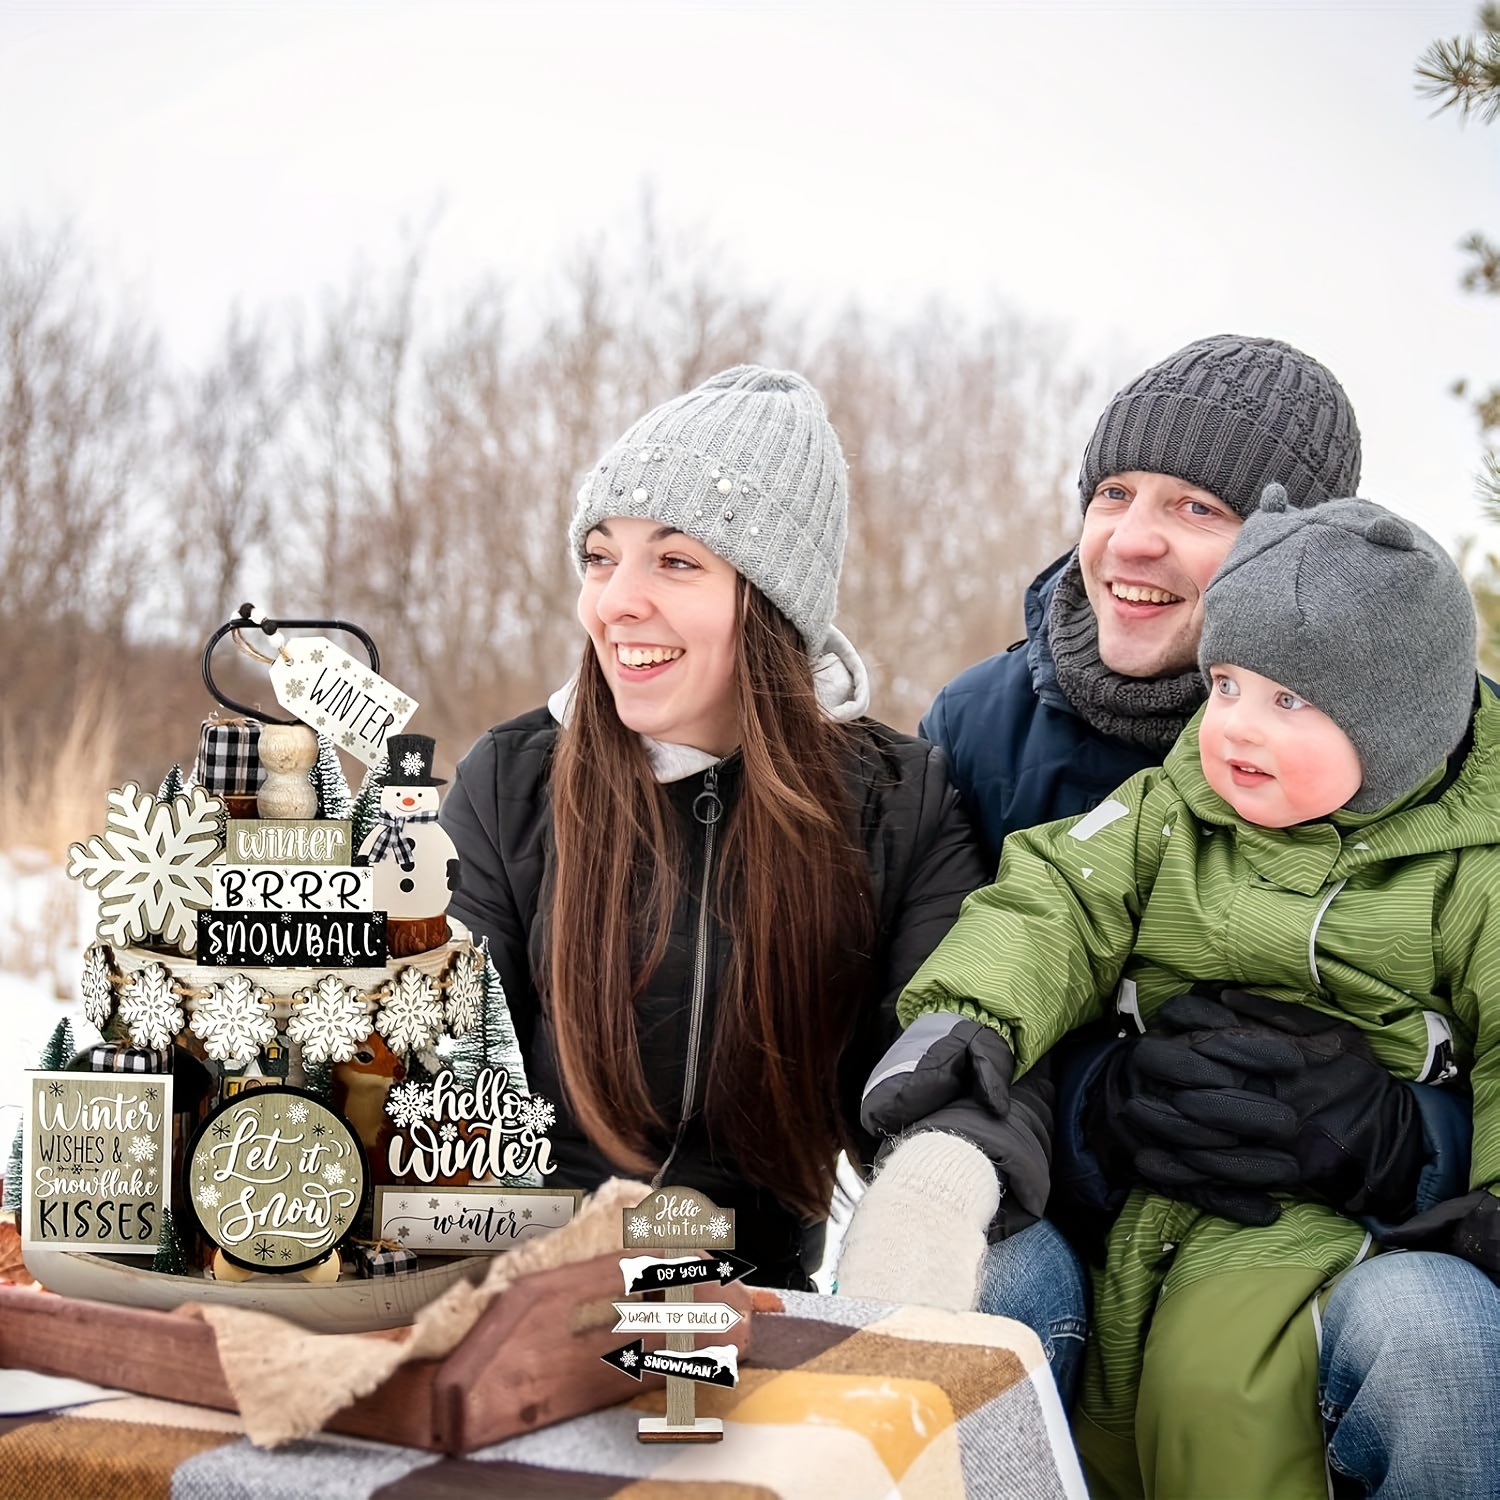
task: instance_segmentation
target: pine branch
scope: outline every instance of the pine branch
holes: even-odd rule
[[[1436,114],[1454,108],[1465,121],[1472,116],[1487,124],[1500,117],[1500,5],[1489,4],[1480,9],[1480,34],[1475,37],[1460,37],[1434,42],[1417,62],[1418,93],[1437,102]]]
[[[19,1211],[22,1206],[23,1143],[24,1120],[15,1133],[5,1175],[3,1197],[0,1201],[0,1208]]]
[[[1492,449],[1485,454],[1480,472],[1477,478],[1477,486],[1481,505],[1490,522],[1500,525],[1500,452]]]
[[[1500,295],[1500,246],[1488,239],[1481,232],[1473,231],[1460,242],[1459,249],[1472,257],[1473,262],[1463,275],[1460,284],[1464,291],[1489,295]]]

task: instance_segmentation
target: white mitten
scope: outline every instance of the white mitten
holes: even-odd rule
[[[838,1294],[885,1302],[909,1302],[958,1311],[972,1311],[978,1303],[980,1271],[987,1248],[987,1231],[999,1204],[1000,1189],[993,1164],[977,1146],[959,1136],[929,1130],[906,1137],[890,1154],[855,1209],[845,1237],[836,1277]]]

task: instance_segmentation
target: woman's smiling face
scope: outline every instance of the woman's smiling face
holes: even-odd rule
[[[648,518],[610,517],[591,529],[584,541],[585,576],[578,602],[578,615],[590,637],[622,723],[638,734],[722,756],[737,747],[740,739],[734,681],[737,634],[737,572],[729,563],[688,535]]]

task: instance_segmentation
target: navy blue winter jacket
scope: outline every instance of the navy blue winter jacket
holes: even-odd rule
[[[980,834],[990,872],[997,870],[1001,845],[1008,832],[1088,811],[1138,771],[1161,762],[1157,753],[1100,733],[1079,716],[1059,689],[1045,628],[1048,605],[1068,555],[1049,566],[1031,585],[1025,598],[1026,640],[967,669],[941,690],[921,724],[918,733],[945,751],[953,779]]]

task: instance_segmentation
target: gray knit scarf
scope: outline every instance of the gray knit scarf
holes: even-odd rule
[[[1207,695],[1203,679],[1196,666],[1179,675],[1152,679],[1132,678],[1113,672],[1102,663],[1098,649],[1097,620],[1086,593],[1076,552],[1059,575],[1047,615],[1047,639],[1061,692],[1088,723],[1101,732],[1165,755]]]

